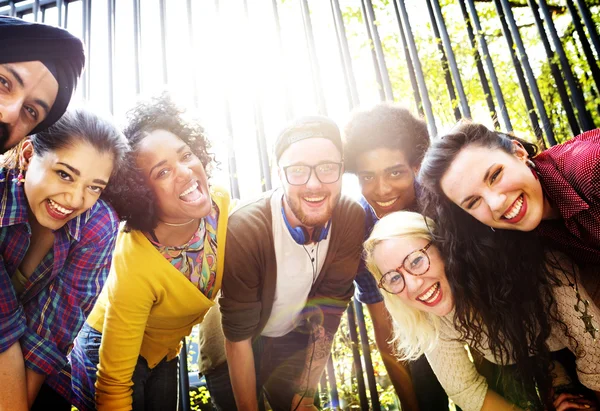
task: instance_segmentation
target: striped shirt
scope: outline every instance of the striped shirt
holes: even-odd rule
[[[16,342],[20,341],[26,367],[38,373],[47,375],[46,383],[66,398],[70,398],[70,378],[66,356],[73,344],[74,339],[91,310],[108,274],[118,228],[118,219],[111,207],[102,200],[97,201],[93,207],[54,232],[55,238],[53,247],[43,259],[24,285],[24,291],[17,297],[10,280],[19,267],[29,247],[31,230],[28,220],[27,203],[23,187],[12,182],[16,172],[0,169],[0,257],[3,261],[0,265],[0,352],[4,352]]]

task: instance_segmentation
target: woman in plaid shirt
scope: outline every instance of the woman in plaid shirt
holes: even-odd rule
[[[480,124],[462,121],[447,135],[435,141],[425,156],[420,173],[421,183],[428,189],[447,198],[468,214],[493,229],[533,231],[550,247],[566,253],[582,267],[583,280],[596,303],[600,298],[600,278],[597,267],[600,263],[600,129],[589,131],[539,153],[535,145],[512,136],[490,130]]]
[[[52,127],[25,140],[2,158],[0,175],[0,318],[0,409],[20,410],[42,408],[61,409],[51,401],[59,397],[56,392],[68,397],[70,386],[65,369],[68,351],[100,291],[107,276],[118,223],[115,213],[101,198],[115,169],[128,148],[126,140],[113,125],[86,111],[74,111],[66,114]],[[68,410],[68,405],[65,400],[58,402]],[[35,400],[42,385],[40,396]]]

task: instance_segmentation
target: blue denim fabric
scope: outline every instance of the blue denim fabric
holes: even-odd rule
[[[178,358],[168,361],[164,359],[155,367],[151,369],[144,358],[140,356],[132,377],[133,385],[133,411],[169,411],[178,409]],[[102,338],[102,334],[85,323],[76,340],[70,355],[72,371],[72,387],[74,395],[74,405],[81,411],[95,410],[95,387],[97,368],[99,361],[99,350]]]

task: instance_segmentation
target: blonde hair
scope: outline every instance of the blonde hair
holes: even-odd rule
[[[402,360],[414,360],[426,352],[431,350],[436,346],[439,336],[440,321],[437,316],[414,308],[407,305],[398,297],[383,290],[382,292],[385,304],[394,321],[394,337],[392,341],[396,349],[398,357]],[[430,219],[414,212],[402,211],[387,214],[375,225],[369,237],[364,244],[364,256],[367,268],[379,283],[384,273],[379,270],[374,260],[374,251],[379,244],[386,240],[401,238],[420,238],[431,242],[432,236],[430,231],[435,229],[435,223]]]

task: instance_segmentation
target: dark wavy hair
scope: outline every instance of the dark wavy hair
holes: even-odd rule
[[[419,177],[423,190],[420,202],[423,214],[436,221],[435,241],[445,261],[446,273],[455,301],[454,325],[468,344],[475,350],[482,350],[482,341],[487,340],[490,348],[498,363],[506,365],[508,358],[516,363],[516,387],[525,394],[528,403],[521,406],[543,409],[551,406],[551,359],[546,341],[550,334],[553,323],[558,323],[570,339],[567,327],[558,317],[556,301],[553,294],[553,287],[561,283],[555,272],[562,271],[559,261],[546,248],[536,233],[513,230],[492,230],[449,200],[440,188],[440,181],[460,151],[471,144],[500,149],[512,154],[514,147],[511,141],[514,137],[492,131],[479,124],[462,121],[451,133],[436,140],[426,154],[421,167]],[[531,156],[537,152],[533,144],[520,140]]]
[[[344,128],[344,157],[345,167],[348,172],[356,173],[356,159],[362,153],[379,148],[385,148],[402,151],[405,155],[410,166],[419,166],[430,143],[429,136],[426,124],[423,120],[415,116],[407,109],[395,103],[386,102],[378,104],[368,109],[360,109],[352,113],[351,118]]]
[[[112,189],[116,184],[114,180],[117,179],[118,171],[123,167],[130,149],[128,141],[120,131],[111,121],[85,109],[70,109],[55,123],[45,130],[28,137],[32,143],[34,152],[37,156],[42,156],[47,153],[72,147],[80,143],[86,143],[92,146],[100,153],[111,153],[113,160],[113,168],[109,183],[101,195],[102,198],[112,203],[114,198]],[[22,146],[22,142],[3,154],[0,166],[10,169],[15,169],[18,165],[18,159]]]
[[[210,167],[214,161],[213,155],[209,151],[211,145],[204,132],[204,128],[195,121],[184,119],[182,115],[184,111],[175,104],[169,94],[165,92],[145,102],[140,103],[127,113],[128,125],[123,132],[132,147],[124,166],[117,175],[117,184],[113,184],[113,189],[118,191],[112,203],[121,220],[125,222],[125,231],[135,230],[150,231],[154,229],[158,223],[156,204],[154,193],[136,164],[137,150],[142,140],[150,133],[156,130],[165,130],[174,134],[189,146],[191,150],[201,161],[209,177]]]

